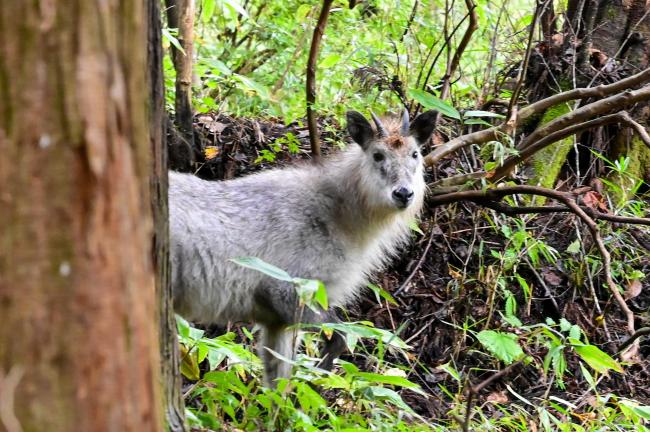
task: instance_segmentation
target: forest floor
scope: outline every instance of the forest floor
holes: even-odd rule
[[[369,320],[378,327],[394,331],[411,347],[409,359],[387,355],[387,360],[410,367],[409,380],[419,383],[427,396],[403,389],[400,394],[414,410],[426,418],[444,418],[452,408],[449,394],[462,394],[461,386],[477,385],[504,367],[476,348],[477,341],[466,328],[477,330],[509,327],[502,314],[504,300],[494,281],[505,270],[497,261],[498,252],[513,247],[502,226],[515,226],[504,216],[471,203],[425,209],[420,224],[421,234],[414,234],[414,241],[386,271],[376,276],[374,282],[392,295],[396,304],[385,301],[378,302],[371,292],[347,310],[346,320]],[[194,172],[205,179],[227,179],[274,167],[309,159],[309,138],[306,125],[294,124],[287,126],[277,123],[208,113],[196,116],[195,129]],[[532,265],[528,257],[522,257],[517,272],[531,290],[527,299],[519,287],[509,286],[517,305],[517,316],[524,326],[564,319],[579,326],[590,341],[612,356],[627,337],[625,319],[613,301],[598,303],[605,312],[606,328],[599,319],[589,286],[595,285],[601,299],[608,298],[600,288],[600,280],[576,280],[576,271],[563,260]],[[539,367],[519,365],[481,390],[474,400],[486,414],[500,415],[496,404],[506,404],[520,396],[527,401],[546,400],[552,395],[580,407],[592,403],[593,399],[575,356],[568,356],[563,389],[554,383],[554,377],[545,375]],[[627,367],[625,374],[614,373],[601,377],[598,389],[650,405],[650,338],[641,339],[641,347],[636,364]],[[575,216],[569,212],[525,217],[526,231],[562,253],[580,236],[588,250],[589,233],[577,224]],[[639,319],[637,327],[648,326],[650,303],[650,278],[645,278],[629,297],[628,303]],[[339,144],[345,140],[339,124],[325,120],[320,123],[324,154],[338,150]],[[534,344],[523,343],[524,352],[541,362],[548,349]],[[367,357],[359,352],[342,356],[362,369],[368,368]],[[440,365],[450,364],[465,377],[469,377],[470,385],[457,381]],[[436,168],[448,176],[455,173],[454,159],[446,159]],[[650,254],[635,263],[633,268],[650,275]],[[624,235],[633,246],[635,242],[622,226],[608,235]],[[172,166],[182,166],[186,161],[172,161]],[[585,264],[571,261],[572,266]]]

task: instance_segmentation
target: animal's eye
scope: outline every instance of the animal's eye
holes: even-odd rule
[[[385,158],[383,154],[379,152],[377,152],[373,154],[373,158],[376,162],[380,162],[384,160],[384,158]]]
[[[412,154],[412,157],[415,159],[417,159],[418,155],[418,151],[414,151]]]

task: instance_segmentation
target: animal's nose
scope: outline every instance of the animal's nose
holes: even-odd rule
[[[409,204],[412,199],[414,195],[413,191],[405,187],[401,187],[394,190],[392,194],[395,201],[402,206],[405,207]]]

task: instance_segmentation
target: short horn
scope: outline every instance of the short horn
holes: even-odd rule
[[[371,116],[377,128],[378,136],[381,137],[386,137],[389,135],[387,131],[381,122],[381,121],[371,110]]]
[[[407,109],[404,109],[402,117],[400,132],[400,135],[405,137],[409,135],[410,121],[409,117],[409,113]]]

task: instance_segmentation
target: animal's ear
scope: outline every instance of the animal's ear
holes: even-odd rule
[[[433,132],[434,128],[434,119],[438,113],[434,110],[430,110],[421,114],[411,123],[410,128],[410,134],[417,140],[419,144],[424,144],[430,137]]]
[[[370,142],[375,136],[375,134],[368,120],[360,113],[356,111],[349,111],[346,113],[347,123],[347,129],[350,135],[356,143],[357,143],[365,150]]]

